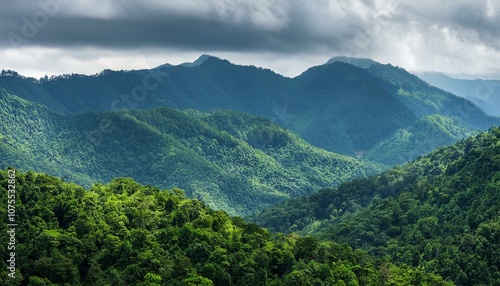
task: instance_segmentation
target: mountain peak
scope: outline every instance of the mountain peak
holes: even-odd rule
[[[326,64],[331,64],[337,62],[341,62],[349,64],[360,67],[361,68],[367,68],[374,64],[378,64],[378,62],[372,60],[367,58],[362,58],[343,56],[335,56],[330,59]]]
[[[215,58],[219,59],[217,57],[205,54],[202,54],[198,59],[191,63],[187,62],[182,64],[180,64],[180,66],[189,67],[193,67],[198,66],[202,64],[207,60],[210,58]]]

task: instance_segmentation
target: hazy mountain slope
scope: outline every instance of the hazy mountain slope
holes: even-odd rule
[[[421,73],[417,75],[430,84],[457,95],[466,98],[490,115],[500,117],[500,80],[483,80],[479,79],[471,80],[453,78],[440,73]]]
[[[36,80],[5,72],[0,78],[0,86],[25,99],[47,105],[50,110],[62,113],[75,113],[85,111],[105,111],[125,109],[144,109],[163,106],[208,111],[224,109],[235,110],[263,116],[293,131],[315,145],[337,153],[353,156],[369,152],[376,146],[398,137],[400,133],[409,128],[419,118],[438,114],[452,121],[457,120],[467,131],[487,129],[491,125],[500,123],[500,118],[489,117],[468,101],[433,87],[402,69],[365,60],[333,59],[324,65],[312,68],[295,78],[287,78],[268,70],[251,66],[239,66],[217,58],[204,55],[194,64],[185,64],[177,66],[163,65],[155,69],[132,71],[114,71],[106,70],[95,76],[71,75]],[[386,164],[403,163],[397,154],[378,158],[374,151],[371,159]],[[401,142],[397,140],[390,143],[406,153],[423,155],[413,150],[427,150],[427,147],[417,146],[411,148],[403,142],[403,146],[395,146]],[[442,140],[437,138],[436,142],[425,142],[433,149],[439,147]],[[362,68],[350,64],[360,64]]]
[[[202,285],[210,286],[251,285],[411,285],[424,283],[428,285],[452,285],[438,276],[418,269],[397,266],[369,256],[366,252],[332,242],[322,242],[310,237],[274,235],[254,224],[244,222],[241,218],[231,217],[225,212],[212,210],[199,201],[185,198],[179,189],[163,190],[150,186],[142,186],[128,178],[115,179],[105,185],[97,185],[87,191],[74,183],[66,183],[57,178],[31,172],[25,173],[2,170],[0,174],[0,186],[5,189],[14,181],[17,191],[16,212],[19,225],[16,229],[15,238],[17,243],[14,250],[3,247],[0,251],[0,255],[10,258],[10,251],[15,251],[15,278],[8,277],[10,271],[7,259],[2,259],[0,273],[4,277],[2,285]],[[11,228],[4,223],[0,227],[0,240],[9,241]],[[2,208],[1,215],[7,218],[7,208]],[[6,201],[6,192],[2,192],[2,201]]]
[[[277,104],[277,99],[288,93],[286,85],[291,80],[267,70],[249,66],[238,66],[214,57],[205,59],[201,64],[189,67],[184,65],[175,66],[165,65],[152,70],[118,71],[106,70],[96,75],[88,76],[75,74],[37,80],[30,78],[7,76],[0,77],[0,86],[25,99],[40,103],[45,104],[52,110],[59,111],[52,102],[44,102],[32,94],[34,86],[42,92],[47,94],[66,109],[73,113],[85,111],[103,111],[121,109],[144,109],[154,107],[167,106],[184,109],[191,108],[205,111],[219,109],[231,109],[269,116],[273,115],[272,109]]]
[[[380,87],[379,80],[372,76],[364,70],[354,66],[342,63],[336,63],[312,68],[302,74],[296,79],[299,83],[299,87],[295,100],[301,104],[295,109],[289,108],[289,112],[308,115],[310,116],[299,115],[291,120],[289,125],[292,130],[296,130],[302,127],[303,131],[299,133],[307,140],[317,146],[330,150],[337,150],[342,153],[354,155],[356,150],[368,150],[399,129],[409,125],[415,118],[414,114],[389,93]]]
[[[82,113],[64,116],[51,113],[44,108],[18,98],[3,91],[0,99],[2,124],[0,128],[0,161],[3,167],[14,166],[24,170],[33,169],[37,171],[53,173],[88,186],[94,182],[103,182],[118,176],[126,176],[162,187],[182,187],[190,197],[200,198],[213,208],[220,208],[234,214],[246,214],[291,197],[312,193],[321,188],[337,185],[342,181],[374,173],[379,167],[352,158],[331,153],[312,146],[294,134],[263,118],[252,117],[243,113],[222,111],[208,114],[195,111],[181,111],[164,108],[157,109],[98,113]]]
[[[38,80],[33,78],[29,78],[23,77],[16,72],[3,70],[0,74],[0,87],[17,94],[22,98],[26,100],[41,104],[47,106],[51,110],[60,113],[68,113],[69,111],[61,102],[43,88],[41,86]]]
[[[381,64],[370,59],[343,57],[334,57],[327,64],[332,64],[340,62],[347,63],[357,66],[364,69],[371,74],[388,83],[383,86],[418,116],[426,116],[436,114],[446,116],[457,117],[464,123],[475,129],[486,129],[495,124],[499,124],[499,119],[486,114],[470,101],[471,96],[462,96],[463,93],[470,93],[471,87],[467,86],[466,82],[454,84],[449,81],[446,85],[451,88],[445,89],[438,85],[433,86],[418,77],[399,67],[395,67],[390,64]],[[486,84],[479,86],[481,92],[486,92],[491,94],[495,89],[495,85],[492,81],[490,84]],[[430,84],[441,82],[440,80],[433,80]],[[479,83],[474,86],[474,90],[478,88]],[[427,78],[432,77],[429,73]]]
[[[338,62],[340,62],[350,64],[364,69],[369,67],[374,64],[379,64],[379,63],[371,59],[365,58],[352,57],[344,56],[335,56],[328,60],[326,64],[332,64]]]
[[[393,261],[436,272],[460,285],[495,285],[499,283],[500,225],[500,129],[493,127],[489,131],[447,147],[439,149],[405,165],[373,177],[342,184],[339,188],[325,190],[305,198],[295,199],[265,211],[252,219],[261,225],[276,230],[315,234],[326,239],[348,242],[365,249],[371,253],[389,258]]]

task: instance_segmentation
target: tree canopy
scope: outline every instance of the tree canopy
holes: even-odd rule
[[[355,247],[363,248],[373,255],[386,258],[390,261],[416,267],[440,274],[460,285],[500,285],[500,260],[500,219],[500,128],[492,127],[488,132],[484,132],[449,147],[444,147],[404,165],[369,178],[344,183],[337,189],[326,189],[307,197],[290,200],[281,205],[266,210],[251,219],[257,223],[273,230],[313,235],[325,239],[348,243]]]
[[[332,242],[321,242],[312,237],[276,234],[221,211],[212,210],[198,200],[186,198],[181,189],[161,190],[155,187],[141,185],[129,178],[118,178],[105,185],[98,184],[87,190],[73,183],[67,183],[58,178],[32,172],[16,173],[17,246],[16,251],[17,266],[15,279],[6,279],[4,285],[255,285],[451,285],[437,275],[405,266],[397,266],[386,261],[373,258],[363,251],[352,249],[349,245]],[[0,171],[0,186],[7,187],[9,177],[6,171]],[[2,224],[0,230],[0,241],[7,241],[6,224]],[[7,264],[2,258],[0,276],[7,277]],[[4,258],[8,254],[6,248],[1,247],[0,256]],[[6,201],[5,192],[2,192],[2,203]],[[6,217],[6,210],[2,208],[1,216]]]

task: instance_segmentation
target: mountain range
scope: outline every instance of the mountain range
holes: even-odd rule
[[[213,208],[223,209],[232,214],[244,215],[292,197],[310,194],[321,188],[338,185],[343,181],[372,174],[382,169],[380,165],[332,153],[313,146],[296,135],[265,118],[252,116],[236,111],[216,111],[208,113],[192,110],[181,111],[169,108],[99,112],[86,112],[62,115],[50,111],[44,106],[24,100],[3,90],[0,90],[0,144],[1,168],[11,167],[53,174],[89,187],[96,182],[104,183],[116,177],[131,177],[140,182],[164,188],[181,187],[193,198],[199,198]]]
[[[468,79],[459,79],[450,77],[441,73],[434,73],[429,72],[425,73],[419,73],[418,76],[432,85],[457,95],[469,100],[482,109],[487,114],[499,117],[500,115],[500,80]]]
[[[499,285],[500,230],[500,128],[493,127],[487,132],[482,133],[447,147],[443,147],[415,160],[372,177],[344,183],[338,188],[322,190],[310,196],[293,199],[255,215],[249,219],[274,231],[312,235],[325,239],[348,243],[354,247],[363,249],[376,256],[385,257],[394,262],[437,273],[459,285]]]
[[[401,68],[367,59],[336,57],[291,79],[255,66],[240,66],[205,54],[194,62],[177,65],[165,64],[150,70],[122,71],[107,70],[92,76],[74,74],[37,79],[24,77],[12,71],[1,71],[0,85],[0,169],[0,186],[16,184],[16,218],[24,223],[17,234],[19,265],[16,279],[8,280],[11,285],[325,285],[499,285],[500,225],[500,137],[500,118],[486,114],[469,100],[433,86]],[[7,241],[7,225],[2,224],[0,240]],[[5,260],[0,274],[7,275]],[[6,247],[1,249],[0,256],[7,257]]]
[[[351,156],[364,156],[368,159],[390,166],[403,163],[443,145],[450,144],[478,130],[483,130],[500,122],[500,118],[489,116],[465,99],[431,86],[417,77],[400,68],[374,62],[351,59],[349,64],[345,58],[334,58],[324,65],[313,67],[293,79],[284,77],[269,70],[250,66],[240,66],[212,56],[204,55],[194,62],[175,66],[166,64],[150,70],[122,71],[107,70],[92,76],[73,74],[41,79],[27,78],[11,71],[3,71],[0,77],[0,86],[21,98],[45,105],[49,110],[61,114],[72,114],[82,112],[97,112],[127,109],[143,109],[167,106],[180,109],[194,109],[202,111],[225,110],[235,110],[265,117],[296,133],[311,144],[329,151]],[[428,137],[427,130],[433,130],[433,135]]]

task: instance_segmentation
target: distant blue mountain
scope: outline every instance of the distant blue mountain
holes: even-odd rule
[[[476,79],[472,80],[462,79],[458,79],[450,77],[441,73],[421,73],[417,75],[430,84],[457,95],[466,98],[482,109],[487,114],[494,116],[500,117],[500,80],[490,80]]]
[[[329,64],[335,63],[337,62],[341,62],[349,64],[363,68],[367,68],[374,64],[381,64],[371,59],[365,58],[350,57],[344,56],[335,56],[337,57],[333,57],[326,63]]]
[[[205,62],[208,59],[214,57],[206,54],[202,54],[198,59],[191,63],[185,63],[181,64],[181,66],[188,67],[193,67],[198,66]]]

